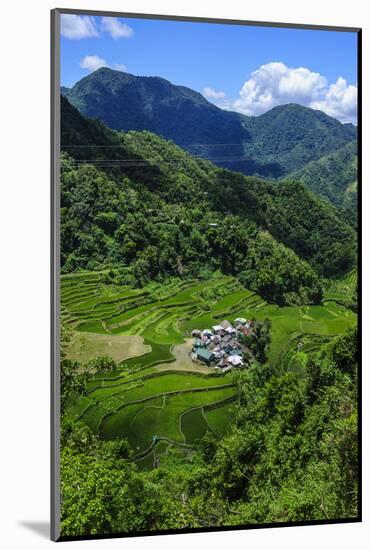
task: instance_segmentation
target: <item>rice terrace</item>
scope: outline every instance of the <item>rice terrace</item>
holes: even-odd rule
[[[138,465],[147,469],[156,466],[170,447],[181,453],[192,453],[192,446],[209,431],[219,438],[226,433],[235,413],[235,402],[238,396],[238,386],[235,371],[219,374],[211,367],[193,362],[190,357],[191,331],[214,325],[222,319],[231,319],[244,316],[263,320],[268,317],[272,323],[272,339],[269,351],[269,360],[280,369],[300,369],[305,363],[307,353],[314,351],[334,336],[342,333],[355,322],[355,314],[340,303],[345,284],[340,285],[326,296],[322,304],[314,306],[280,307],[268,304],[256,294],[243,288],[234,277],[216,276],[207,281],[173,279],[165,285],[153,283],[142,289],[132,289],[111,284],[108,270],[100,272],[86,272],[62,276],[61,298],[63,322],[71,329],[73,335],[66,347],[67,356],[79,341],[83,350],[96,340],[100,355],[109,356],[117,361],[120,346],[123,354],[137,350],[137,354],[117,362],[117,369],[107,372],[90,374],[87,394],[68,403],[67,417],[85,422],[92,431],[104,439],[127,438],[135,453]]]
[[[358,135],[356,105],[340,113],[356,94],[356,81],[342,70],[342,64],[351,59],[356,72],[356,34],[315,30],[184,21],[74,15],[62,13],[60,113],[59,188],[55,208],[60,209],[59,232],[54,242],[60,245],[58,299],[60,360],[55,369],[55,387],[60,389],[56,415],[60,423],[59,470],[56,475],[60,490],[60,528],[62,539],[115,534],[143,534],[285,524],[359,519],[360,501],[358,466],[359,411],[358,338]],[[294,90],[306,90],[313,81],[317,95],[305,101],[299,92],[289,95],[290,81]],[[319,61],[328,63],[328,71],[320,75],[318,59],[306,62],[324,40]],[[287,40],[295,57],[277,59],[277,48]]]

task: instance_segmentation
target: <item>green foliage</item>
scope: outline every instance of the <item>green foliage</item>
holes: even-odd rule
[[[97,447],[99,443],[96,437],[85,423],[77,421],[73,421],[63,416],[61,426],[61,445],[63,449],[68,447],[74,451],[83,452],[81,453],[91,452],[91,450]]]
[[[252,371],[248,372],[242,384],[243,404],[234,434],[224,439],[223,447],[215,458],[216,477],[230,500],[236,501],[234,509],[238,514],[238,522],[284,521],[354,517],[357,505],[357,408],[356,384],[343,371],[356,371],[356,354],[357,340],[355,330],[340,338],[318,357],[313,357],[303,378],[291,372],[279,377],[272,377],[259,386],[255,376],[251,380]],[[254,453],[245,452],[250,448],[254,449]],[[250,438],[256,439],[250,447]],[[239,476],[232,473],[240,471]]]
[[[222,217],[205,206],[203,215],[199,206],[170,206],[165,201],[126,179],[120,183],[91,166],[75,166],[71,158],[63,158],[62,187],[61,193],[62,207],[61,230],[62,252],[62,270],[68,272],[83,268],[94,269],[103,266],[120,266],[122,282],[141,286],[154,279],[160,280],[166,276],[204,276],[207,268],[210,272],[220,269],[225,273],[236,274],[246,271],[245,284],[271,301],[279,303],[317,303],[321,297],[321,285],[318,277],[308,264],[300,260],[295,253],[279,243],[267,233],[259,230],[255,223],[234,215],[226,215]],[[110,212],[114,208],[116,212],[116,229],[112,235],[112,228],[104,230],[101,224],[102,212]],[[219,221],[217,227],[210,225],[217,215]],[[161,242],[161,246],[153,245]]]
[[[62,162],[61,216],[62,264],[65,273],[83,268],[96,269],[101,266],[122,265],[123,281],[142,283],[165,274],[205,276],[205,270],[221,269],[225,273],[235,274],[256,263],[267,261],[263,255],[269,243],[262,231],[267,232],[310,264],[321,274],[328,276],[345,272],[354,264],[355,232],[338,218],[336,210],[317,198],[298,182],[268,182],[219,169],[209,162],[197,160],[178,147],[148,132],[115,133],[92,121],[83,118],[65,99],[62,103],[62,132],[68,141],[63,149],[74,156],[76,162],[64,155]],[[288,265],[276,278],[275,285],[283,278],[287,278],[289,289],[280,288],[278,293],[285,304],[291,293],[305,295],[307,289],[291,284],[288,264],[296,259],[283,249],[276,249],[274,242],[270,247],[269,264],[276,262],[281,266]],[[265,274],[261,283],[258,276],[254,288],[263,294]],[[95,144],[105,144],[98,150],[83,145],[90,143],[95,132]],[[312,279],[309,285],[319,287]],[[300,273],[300,280],[307,278]]]
[[[64,536],[78,536],[111,533],[120,531],[129,532],[148,528],[151,523],[151,517],[156,495],[156,491],[149,492],[130,461],[117,457],[115,453],[107,452],[107,446],[103,446],[95,453],[78,453],[68,447],[64,448],[61,455],[61,491],[62,495],[61,508],[61,529]]]
[[[86,390],[86,379],[83,373],[79,369],[80,366],[78,362],[65,359],[61,360],[60,384],[61,388],[61,405],[63,411],[67,402],[72,399],[76,398],[76,396],[84,394]]]
[[[209,102],[200,94],[186,87],[173,85],[162,78],[136,76],[105,68],[101,68],[78,82],[69,90],[64,89],[63,93],[84,115],[97,118],[111,128],[118,130],[148,130],[174,142],[187,149],[193,154],[212,159],[219,165],[248,174],[256,174],[267,177],[280,177],[345,145],[356,137],[356,128],[351,125],[345,125],[321,112],[293,104],[279,106],[258,117],[249,117],[219,108]],[[92,140],[91,144],[100,143]]]
[[[64,359],[66,355],[66,349],[68,345],[71,340],[72,334],[71,328],[66,324],[62,322],[61,324],[60,337],[60,353],[61,359]]]
[[[352,270],[347,275],[331,281],[328,280],[324,291],[324,300],[334,302],[345,306],[355,312],[358,312],[358,281],[357,270]]]
[[[218,446],[217,441],[214,435],[208,430],[200,442],[200,449],[202,457],[205,462],[209,462],[213,460]]]
[[[245,145],[246,154],[253,158],[258,159],[262,163],[277,163],[281,170],[272,170],[269,177],[277,177],[285,175],[289,172],[299,169],[309,162],[320,158],[329,153],[338,149],[356,138],[356,128],[350,124],[343,124],[319,110],[313,110],[294,103],[275,107],[261,116],[244,119],[244,125],[251,132],[252,138],[251,142]]]
[[[253,219],[260,227],[264,228],[279,241],[296,252],[298,256],[311,264],[318,273],[328,277],[339,275],[348,271],[354,266],[356,254],[356,236],[354,230],[344,222],[339,219],[336,209],[316,196],[307,189],[303,183],[296,181],[269,182],[220,170],[217,175],[217,182],[213,190],[212,197],[214,207],[223,211],[231,211],[235,214]],[[240,198],[237,202],[234,197]]]
[[[213,526],[349,518],[357,516],[357,333],[352,329],[311,359],[302,375],[293,372],[277,375],[269,366],[256,363],[239,376],[239,413],[230,431],[219,443],[208,430],[198,445],[198,451],[186,456],[170,447],[155,470],[139,472],[131,460],[131,451],[125,441],[99,442],[83,425],[64,423],[62,433],[62,531],[64,535],[74,535]]]
[[[251,325],[252,331],[251,335],[247,336],[241,335],[240,338],[243,343],[250,349],[254,357],[261,363],[265,363],[267,359],[267,355],[269,346],[271,342],[271,336],[270,332],[272,327],[272,321],[269,319],[264,319],[264,321],[258,321],[254,318]]]
[[[358,363],[358,346],[357,337],[358,331],[356,327],[351,330],[342,338],[337,338],[330,348],[330,356],[332,360],[343,373],[348,374],[355,378],[357,374],[355,368]]]
[[[340,149],[315,161],[310,162],[300,170],[290,174],[290,178],[302,181],[310,189],[319,195],[327,199],[333,204],[339,208],[345,220],[353,226],[357,225],[357,141],[352,141]]]
[[[337,210],[296,181],[266,181],[221,169],[204,160],[196,159],[175,145],[146,131],[121,133],[107,129],[101,122],[85,119],[62,97],[61,248],[63,278],[61,389],[62,412],[61,501],[63,535],[75,535],[355,517],[357,510],[357,330],[325,343],[354,323],[354,315],[342,306],[355,302],[356,274],[330,282],[321,277],[339,277],[355,264],[356,238],[353,229],[339,218]],[[84,111],[92,108],[89,86],[100,85],[92,110],[101,108],[104,94],[139,93],[140,109],[160,106],[151,129],[157,132],[160,123],[169,128],[175,105],[181,108],[189,133],[202,139],[242,140],[239,154],[249,159],[240,167],[252,173],[281,176],[344,145],[355,136],[354,127],[339,124],[322,113],[291,105],[275,109],[254,120],[220,111],[194,92],[157,79],[138,80],[133,76],[102,69],[78,83],[73,91],[63,90]],[[156,372],[154,364],[174,360],[171,345],[181,342],[191,328],[211,326],[215,319],[256,316],[248,344],[257,360],[237,375],[223,378]],[[152,351],[125,361],[120,367],[110,358],[98,357],[85,366],[65,359],[65,348],[71,338],[70,326],[92,332],[142,334]],[[147,129],[147,119],[131,108],[121,112],[130,128]],[[174,141],[187,136],[180,117]],[[117,103],[105,121],[113,126]],[[166,102],[152,101],[164,90]],[[167,438],[153,443],[153,434]],[[325,283],[327,302],[321,303]]]
[[[105,356],[98,356],[88,362],[87,367],[88,372],[104,372],[117,370],[118,366],[116,362],[111,357]]]

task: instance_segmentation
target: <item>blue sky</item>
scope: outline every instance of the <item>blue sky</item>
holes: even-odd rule
[[[90,17],[63,15],[62,20],[61,59],[61,85],[70,86],[96,68],[105,65],[137,75],[154,75],[163,77],[175,84],[185,85],[202,93],[211,101],[223,108],[237,110],[249,115],[258,115],[277,104],[296,102],[322,110],[344,122],[355,121],[357,74],[357,33],[312,30],[276,28],[188,22]]]

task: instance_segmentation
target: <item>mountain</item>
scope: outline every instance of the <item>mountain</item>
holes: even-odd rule
[[[247,174],[278,178],[301,168],[306,164],[338,149],[356,138],[356,128],[350,124],[345,125],[321,112],[293,104],[276,107],[259,117],[249,117],[219,108],[207,101],[200,93],[183,86],[177,86],[162,78],[136,76],[107,68],[101,68],[79,81],[70,89],[63,88],[63,93],[76,108],[84,115],[97,118],[114,130],[148,130],[174,142],[195,155],[211,160],[216,164]]]
[[[341,210],[344,216],[354,225],[356,225],[357,211],[357,180],[358,176],[357,171],[358,166],[357,155],[357,141],[352,141],[337,151],[307,164],[304,168],[290,174],[290,178],[300,180],[310,189],[319,195],[327,199]]]
[[[246,146],[246,152],[259,159],[264,163],[279,159],[280,164],[285,167],[285,173],[293,170],[338,149],[356,138],[356,128],[351,125],[345,125],[319,110],[315,110],[295,104],[289,104],[278,106],[258,117],[251,117],[244,120],[244,126],[249,129],[253,137],[251,144]]]
[[[174,85],[160,77],[139,77],[126,73],[105,68],[101,68],[76,83],[68,92],[64,89],[64,94],[75,107],[84,115],[97,118],[114,130],[147,130],[172,140],[183,147],[192,149],[196,143],[200,150],[210,144],[238,144],[240,155],[242,150],[242,143],[250,139],[249,131],[242,126],[240,114],[223,111],[210,103],[200,94],[186,87]]]
[[[107,129],[101,122],[84,117],[62,96],[62,149],[67,155],[63,175],[62,208],[71,208],[73,215],[62,227],[63,263],[67,271],[83,268],[91,268],[105,262],[136,267],[155,276],[186,273],[194,275],[207,268],[237,275],[246,271],[245,279],[265,297],[284,303],[308,299],[308,291],[299,290],[309,278],[313,283],[313,270],[320,276],[336,276],[351,269],[355,260],[355,231],[338,217],[336,209],[317,197],[299,181],[267,181],[222,169],[208,161],[195,158],[174,144],[146,131],[117,132]],[[137,270],[134,278],[141,280],[142,276]]]

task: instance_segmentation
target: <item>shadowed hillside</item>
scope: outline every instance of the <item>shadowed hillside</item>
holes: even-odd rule
[[[174,85],[162,78],[136,76],[107,68],[101,68],[78,82],[70,89],[63,89],[63,94],[85,115],[98,118],[111,128],[118,130],[148,130],[173,141],[193,154],[211,160],[221,166],[248,174],[277,178],[302,167],[311,160],[315,160],[343,146],[356,137],[356,128],[351,125],[345,125],[321,112],[293,104],[277,107],[258,117],[249,117],[219,108],[209,102],[199,93],[186,87]]]

